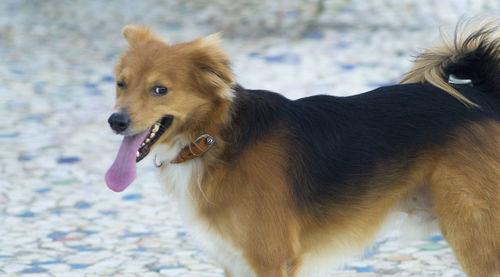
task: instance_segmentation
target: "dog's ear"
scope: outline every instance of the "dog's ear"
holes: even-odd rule
[[[131,48],[135,48],[141,45],[153,40],[157,40],[160,41],[160,39],[153,33],[149,27],[138,26],[134,25],[127,25],[122,29],[122,33],[125,38],[128,42]]]
[[[219,33],[216,33],[193,41],[195,48],[192,54],[192,60],[199,71],[197,78],[201,87],[204,87],[211,92],[214,92],[224,97],[229,91],[230,86],[234,83],[234,76],[230,68],[230,61],[228,56],[222,48],[222,41]]]

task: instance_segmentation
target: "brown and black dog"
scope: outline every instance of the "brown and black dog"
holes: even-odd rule
[[[122,191],[134,180],[136,163],[152,152],[160,172],[160,182],[179,203],[179,209],[193,235],[225,268],[226,276],[326,276],[315,269],[319,260],[331,264],[338,258],[364,249],[393,211],[401,211],[418,216],[421,225],[436,222],[466,273],[474,277],[500,276],[500,21],[487,20],[458,25],[454,40],[445,40],[442,46],[429,49],[417,58],[413,69],[399,84],[348,97],[318,95],[292,101],[274,92],[244,89],[235,82],[228,57],[220,46],[220,37],[213,35],[188,42],[171,45],[158,38],[147,28],[127,25],[122,32],[131,46],[116,65],[115,75],[117,82],[115,111],[109,119],[110,127],[124,138],[116,159],[106,175],[106,181],[111,190]]]

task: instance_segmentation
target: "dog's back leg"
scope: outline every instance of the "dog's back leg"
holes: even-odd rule
[[[472,277],[481,277],[500,276],[500,127],[497,122],[484,124],[474,123],[458,133],[457,140],[444,150],[443,157],[433,174],[431,182],[431,189],[435,211],[439,219],[443,235],[453,249],[457,259],[467,274]]]

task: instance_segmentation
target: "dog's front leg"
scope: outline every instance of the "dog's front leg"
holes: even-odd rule
[[[265,267],[257,268],[255,269],[256,275],[258,277],[285,277],[289,276],[287,274],[284,266],[280,266],[282,267],[270,268],[263,268]]]

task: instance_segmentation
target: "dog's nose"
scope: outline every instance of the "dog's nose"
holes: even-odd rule
[[[121,113],[115,112],[117,113],[114,113],[109,117],[108,122],[110,126],[115,132],[119,133],[126,130],[129,126],[131,122],[131,121],[130,117],[126,114],[125,113]]]

